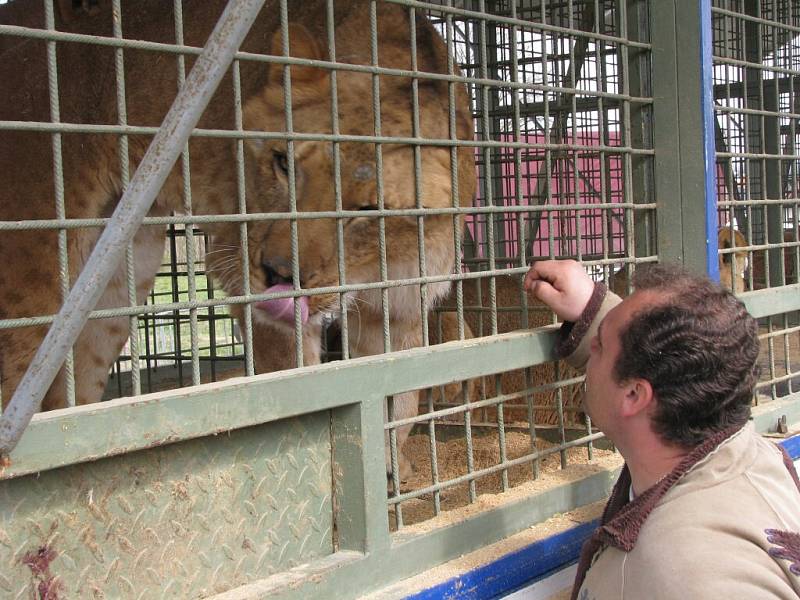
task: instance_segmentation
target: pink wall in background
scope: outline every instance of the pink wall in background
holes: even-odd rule
[[[623,209],[619,208],[580,209],[582,210],[523,212],[523,220],[527,228],[530,220],[539,222],[538,231],[532,245],[528,243],[528,256],[548,256],[551,252],[549,237],[553,237],[552,254],[558,256],[584,254],[602,255],[604,242],[610,254],[624,252],[623,230]],[[623,155],[591,149],[571,150],[552,150],[550,158],[550,204],[560,206],[579,204],[618,203],[623,201]],[[517,196],[517,182],[513,148],[502,148],[500,152],[501,174],[500,182],[493,182],[491,193],[494,205],[513,206],[527,206],[540,204],[546,200],[544,135],[525,135],[520,138],[531,146],[520,149],[521,167],[519,175],[519,200]],[[501,222],[506,242],[504,256],[518,257],[518,213],[509,212],[493,216]],[[485,233],[488,219],[481,215],[469,215],[466,219],[467,226],[477,245],[476,256],[487,257]],[[567,142],[588,146],[600,146],[598,132],[594,131],[592,136],[583,135]],[[481,207],[486,191],[486,182],[480,180],[475,204]],[[619,146],[619,138],[617,134],[611,134],[608,146]],[[483,162],[482,149],[476,153],[479,162]],[[579,225],[581,237],[580,245],[577,238]],[[605,236],[602,229],[604,219],[606,223]],[[492,158],[496,160],[498,153],[494,153]]]

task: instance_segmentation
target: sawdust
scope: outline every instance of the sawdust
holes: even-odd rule
[[[593,448],[591,461],[588,460],[588,449],[584,446],[564,449],[567,467],[562,469],[561,452],[556,451],[541,458],[539,462],[539,477],[534,479],[533,460],[509,467],[505,471],[507,490],[503,491],[503,471],[490,472],[475,480],[476,502],[470,503],[469,482],[460,483],[439,492],[441,514],[434,516],[434,494],[428,493],[401,503],[404,533],[420,533],[457,522],[470,516],[554,487],[579,480],[599,472],[618,468],[622,463],[622,458],[613,451]],[[427,435],[412,435],[406,444],[405,453],[414,467],[414,474],[400,487],[403,493],[428,487],[432,484],[430,443]],[[465,439],[454,439],[444,442],[437,442],[436,449],[439,482],[447,482],[467,474],[467,447]],[[497,435],[473,436],[472,456],[474,461],[473,472],[501,465],[500,445]],[[506,462],[532,454],[530,438],[526,433],[506,432]],[[554,444],[538,438],[535,448],[540,452],[558,447]],[[396,522],[393,505],[390,509],[390,522],[395,528]]]

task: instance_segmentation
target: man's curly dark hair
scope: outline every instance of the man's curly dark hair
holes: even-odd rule
[[[664,295],[664,300],[634,313],[620,336],[621,349],[614,368],[614,377],[619,382],[635,378],[649,380],[655,395],[656,407],[653,419],[654,430],[666,441],[685,447],[695,447],[712,434],[736,425],[744,425],[750,416],[752,398],[758,374],[756,363],[759,352],[758,329],[756,321],[746,310],[743,304],[728,291],[704,278],[693,276],[678,266],[655,264],[638,268],[632,281],[636,291],[650,290]]]

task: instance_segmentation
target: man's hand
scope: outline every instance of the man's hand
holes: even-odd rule
[[[572,260],[548,260],[534,263],[525,278],[524,285],[525,289],[551,308],[562,320],[576,322],[591,298],[594,288],[594,283],[579,263]]]

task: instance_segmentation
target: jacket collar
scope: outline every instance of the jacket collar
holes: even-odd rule
[[[633,501],[629,501],[629,492],[631,481],[629,468],[625,465],[617,482],[614,487],[601,519],[601,525],[583,545],[571,597],[571,600],[576,600],[588,570],[596,553],[605,546],[613,546],[625,552],[631,551],[635,545],[642,526],[649,515],[666,493],[676,485],[678,481],[723,443],[743,429],[741,424],[719,432],[694,449],[662,480],[638,496]]]
[[[693,468],[724,442],[743,429],[742,425],[738,425],[719,432],[692,450],[667,476],[631,501],[629,501],[629,493],[631,478],[627,465],[625,465],[612,493],[603,515],[600,528],[596,533],[599,542],[607,544],[629,553],[635,545],[641,528],[651,512],[666,494],[671,489]]]
[[[624,552],[630,552],[635,546],[641,529],[649,515],[669,491],[673,488],[697,466],[724,444],[728,447],[728,442],[735,443],[733,438],[748,427],[752,431],[752,423],[741,426],[735,426],[719,432],[691,451],[665,478],[629,502],[629,491],[631,483],[630,473],[626,464],[614,488],[601,519],[601,525],[585,543],[582,548],[571,600],[576,600],[586,575],[598,551],[607,546],[612,546]],[[783,454],[784,464],[800,490],[800,480],[791,460],[784,448],[780,447]]]

